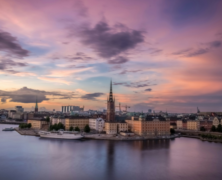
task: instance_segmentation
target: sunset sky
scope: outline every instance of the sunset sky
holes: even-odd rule
[[[61,110],[61,106],[68,105],[84,106],[88,109],[100,110],[106,108],[106,101],[109,90],[110,80],[113,80],[113,89],[117,103],[130,106],[130,111],[146,111],[150,108],[157,111],[180,112],[196,112],[197,105],[201,111],[222,111],[222,0],[217,0],[0,0],[0,109],[10,109],[19,104],[28,110],[33,107],[37,96],[41,110]]]

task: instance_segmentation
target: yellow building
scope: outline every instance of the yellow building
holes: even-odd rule
[[[159,136],[170,135],[170,121],[161,116],[147,116],[146,118],[142,115],[138,118],[136,118],[132,117],[132,120],[126,120],[127,125],[128,123],[129,129],[129,130],[135,133],[136,134],[143,136]]]
[[[183,124],[182,120],[177,120],[177,129],[183,129]]]
[[[71,117],[65,118],[65,129],[68,130],[69,130],[70,127],[76,128],[74,127],[79,127],[79,128],[81,131],[84,130],[85,126],[88,125],[89,125],[89,118],[82,117],[76,116]]]
[[[32,127],[30,128],[36,129],[40,129],[44,126],[43,125],[49,124],[48,123],[45,119],[39,118],[31,118],[33,119],[28,119],[28,122],[26,123],[31,123]]]
[[[196,120],[187,120],[187,130],[199,130],[200,128],[200,122]]]
[[[128,125],[127,123],[111,122],[105,122],[105,128],[106,134],[118,134],[119,132],[128,131]]]

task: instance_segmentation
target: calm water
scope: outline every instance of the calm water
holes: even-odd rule
[[[139,141],[127,142],[95,140],[61,140],[43,139],[36,137],[26,136],[22,136],[15,132],[3,132],[2,129],[6,127],[13,127],[10,125],[0,125],[0,180],[55,180],[82,180],[86,179],[99,180],[113,179],[132,180],[140,179],[181,180],[208,180],[212,179],[217,180],[222,179],[222,144],[216,143],[203,142],[199,140],[186,138],[179,138],[175,140],[166,141]]]

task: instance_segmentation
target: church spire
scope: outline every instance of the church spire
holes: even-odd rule
[[[35,108],[35,112],[38,112],[38,107],[37,96],[36,97],[36,103]]]
[[[112,79],[110,82],[110,88],[109,101],[113,101],[113,97],[112,86]]]

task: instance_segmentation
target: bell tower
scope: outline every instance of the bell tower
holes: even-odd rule
[[[108,122],[115,122],[115,98],[113,98],[112,85],[112,81],[111,79],[110,86],[110,91],[109,96],[107,100],[107,118],[106,118]]]

